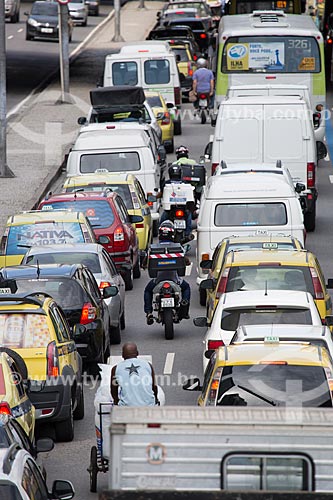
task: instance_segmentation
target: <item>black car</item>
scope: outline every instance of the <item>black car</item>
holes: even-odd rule
[[[201,51],[203,52],[207,51],[209,45],[212,26],[211,23],[211,18],[182,17],[179,19],[173,19],[168,21],[167,28],[173,28],[177,26],[185,27],[189,27],[192,31],[195,39],[199,46]]]
[[[151,30],[149,34],[146,39],[149,40],[163,40],[168,41],[170,40],[185,41],[189,43],[192,51],[196,59],[202,56],[200,48],[191,29],[187,26],[175,26],[171,27],[163,28],[161,27]]]
[[[86,267],[80,264],[52,264],[41,266],[16,266],[4,268],[0,271],[5,279],[15,279],[17,286],[17,294],[39,292],[50,295],[62,309],[70,327],[72,328],[77,349],[86,364],[90,364],[92,373],[97,372],[97,364],[106,362],[110,352],[109,321],[108,310],[103,298],[107,298],[118,293],[118,289],[114,286],[106,287],[101,292],[91,271]]]
[[[30,13],[24,12],[27,17],[26,26],[26,40],[32,40],[36,38],[43,38],[57,40],[59,39],[59,30],[58,7],[58,2],[42,1],[37,1],[33,3]],[[72,41],[73,23],[70,15],[68,13],[68,21],[69,41]],[[67,6],[64,7],[68,10]]]

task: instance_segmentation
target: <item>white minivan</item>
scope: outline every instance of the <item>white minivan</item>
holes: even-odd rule
[[[105,59],[103,83],[104,87],[126,85],[142,87],[144,90],[160,92],[167,104],[174,104],[174,110],[170,108],[174,121],[174,131],[175,135],[181,134],[181,117],[179,112],[181,105],[181,87],[179,73],[175,54],[165,41],[146,41],[126,44],[122,47],[119,53],[107,55]]]
[[[208,180],[201,197],[201,202],[197,225],[197,269],[199,277],[198,282],[205,278],[204,270],[200,266],[201,261],[212,257],[215,248],[222,239],[233,236],[250,236],[261,235],[292,236],[296,238],[304,245],[305,233],[303,222],[303,215],[298,195],[292,185],[281,176],[274,173],[265,173],[249,171],[242,173],[241,172],[212,176]]]
[[[312,232],[315,228],[317,191],[316,184],[316,171],[317,161],[326,156],[327,152],[325,145],[321,142],[315,140],[312,119],[312,114],[304,98],[287,96],[246,96],[228,98],[220,104],[213,141],[206,148],[206,155],[211,158],[213,172],[222,160],[229,164],[246,162],[250,165],[263,163],[274,165],[279,160],[288,168],[295,184],[300,182],[306,187],[302,194],[306,204],[306,210],[304,216],[304,222],[307,230]]]

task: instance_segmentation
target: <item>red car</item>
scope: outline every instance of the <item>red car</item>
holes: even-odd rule
[[[110,191],[104,192],[82,192],[58,194],[47,197],[40,203],[38,209],[42,210],[63,209],[67,209],[84,213],[89,220],[98,242],[104,246],[113,259],[117,268],[121,273],[124,279],[126,290],[131,290],[133,287],[133,278],[140,278],[140,266],[138,241],[135,229],[132,224],[144,221],[141,216],[129,215],[126,207],[120,195]]]

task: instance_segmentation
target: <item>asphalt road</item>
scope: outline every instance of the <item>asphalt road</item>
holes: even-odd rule
[[[134,282],[134,290],[126,293],[126,328],[122,336],[123,341],[136,341],[141,354],[151,354],[158,380],[164,388],[167,404],[195,405],[196,395],[183,391],[181,386],[186,377],[192,375],[202,376],[202,341],[205,329],[196,328],[190,319],[175,326],[175,338],[171,341],[165,341],[162,326],[155,324],[151,326],[146,325],[143,310],[143,290],[149,278],[146,273],[142,273],[142,277]],[[87,380],[85,386],[85,405],[86,415],[83,421],[75,422],[75,438],[72,443],[56,444],[55,449],[47,455],[45,462],[49,484],[56,478],[70,479],[73,483],[76,491],[76,498],[80,500],[94,500],[98,496],[89,492],[89,478],[86,470],[89,464],[90,449],[95,443],[94,416],[94,397],[96,386]],[[8,53],[8,74],[9,108],[14,105],[26,95],[56,67],[58,44],[47,42],[26,42],[23,22],[17,25],[6,25],[7,38],[13,34],[13,38],[7,41]],[[331,221],[333,210],[332,187],[329,176],[333,173],[330,161],[322,161],[318,169],[318,181],[319,191],[317,227],[315,232],[307,235],[306,247],[315,252],[321,263],[326,278],[333,277],[331,258],[333,235],[333,225]],[[198,160],[213,130],[209,125],[202,125],[195,119],[189,119],[189,112],[183,123],[183,135],[175,138],[176,146],[183,144],[190,148],[191,156]],[[200,307],[197,289],[195,282],[195,266],[193,266],[192,274],[188,279],[192,289],[191,318],[204,314],[204,308]],[[75,47],[97,20],[90,17],[88,28],[75,28],[73,42],[71,46]],[[99,474],[98,479],[98,489],[107,488],[107,474]],[[188,256],[195,261],[195,241]],[[120,355],[120,346],[113,346],[112,355]],[[327,97],[331,109],[333,97],[331,92]],[[109,7],[102,7],[102,16],[108,12]],[[192,105],[185,105],[184,109],[190,111]],[[75,64],[78,70],[80,65],[80,57]],[[27,10],[27,3],[23,3],[23,10]],[[62,178],[57,185],[61,184]]]

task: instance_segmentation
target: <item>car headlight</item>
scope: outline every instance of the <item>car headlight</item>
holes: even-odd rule
[[[28,24],[29,24],[34,27],[36,27],[40,25],[40,23],[34,19],[32,18],[30,19],[28,19]]]

